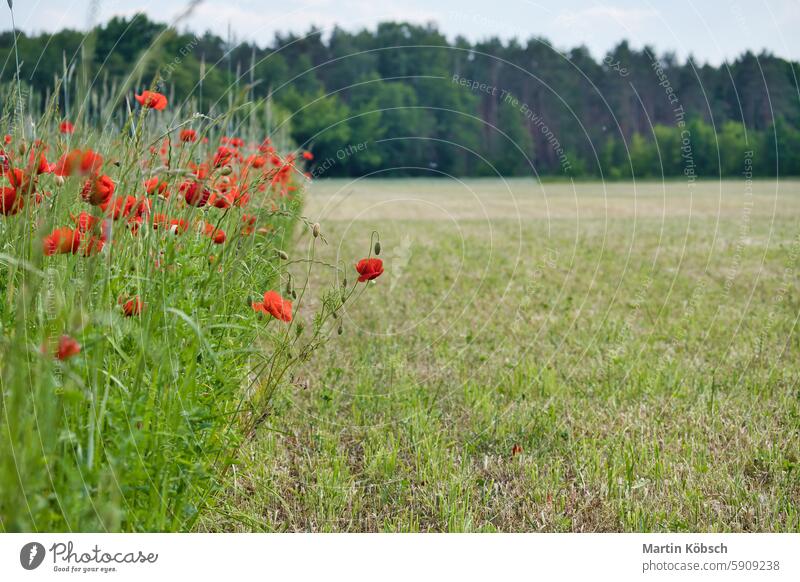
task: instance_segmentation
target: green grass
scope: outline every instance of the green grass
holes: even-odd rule
[[[189,206],[178,188],[190,173],[190,163],[213,159],[221,136],[213,123],[204,123],[198,133],[210,136],[210,146],[180,144],[174,126],[169,132],[173,142],[162,158],[146,146],[169,133],[155,112],[148,112],[151,130],[145,129],[145,115],[137,113],[137,131],[99,134],[85,129],[67,141],[45,115],[36,130],[48,144],[47,158],[53,162],[72,147],[92,147],[106,158],[102,170],[116,182],[116,195],[133,195],[152,204],[135,235],[124,218],[87,232],[79,252],[46,256],[43,240],[55,227],[76,227],[71,217],[85,211],[103,223],[104,211],[81,200],[80,192],[85,178],[74,176],[62,180],[46,172],[17,192],[25,204],[20,212],[0,218],[0,531],[172,531],[190,528],[214,494],[240,448],[268,413],[272,393],[284,382],[284,377],[332,328],[323,326],[335,301],[315,310],[318,324],[300,329],[256,313],[250,305],[270,289],[287,294],[286,265],[278,253],[299,234],[312,240],[309,229],[298,229],[301,198],[287,190],[295,180],[272,185],[272,167],[246,169],[246,160],[264,136],[249,136],[240,159],[210,170],[201,187],[217,190],[228,175],[251,200],[225,208]],[[24,169],[33,146],[17,135],[5,154],[13,168]],[[62,361],[55,358],[55,346],[63,335],[80,343],[80,353]],[[153,175],[168,183],[169,198],[146,194],[143,181]],[[119,304],[138,295],[145,305],[140,315],[127,318]],[[157,215],[185,221],[186,232],[173,233],[162,224],[156,229]],[[215,244],[203,231],[202,222],[227,231],[225,244]],[[297,273],[295,309],[304,313],[305,277]],[[88,239],[108,235],[102,252],[84,256]],[[245,215],[253,217],[251,233],[242,227]],[[11,183],[4,173],[2,186]]]
[[[215,508],[198,521],[200,530],[329,531],[793,531],[800,529],[800,400],[797,323],[800,258],[800,182],[756,182],[751,193],[744,182],[701,182],[693,193],[683,184],[623,184],[537,185],[531,181],[399,181],[319,182],[312,187],[307,211],[332,241],[328,259],[348,259],[365,246],[365,231],[379,230],[387,272],[343,320],[343,336],[294,375],[292,387],[279,393],[272,416],[237,464]]]

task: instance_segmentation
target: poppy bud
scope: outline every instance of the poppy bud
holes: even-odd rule
[[[27,147],[24,141],[22,142],[21,142],[18,148],[18,152],[20,155],[24,155],[27,149]]]
[[[376,242],[374,245],[374,253],[376,256],[380,255],[381,249],[381,245],[380,241],[376,241]]]
[[[283,260],[288,260],[289,256],[288,255],[285,251],[279,249],[277,252],[278,257]]]
[[[320,233],[320,224],[318,223],[314,223],[312,227],[312,233],[315,238],[319,237]]]
[[[293,288],[291,292],[292,299],[296,300],[297,298],[297,294],[295,290]]]
[[[233,170],[232,170],[231,166],[225,166],[220,170],[220,174],[223,176],[227,176],[231,174]]]
[[[54,179],[56,185],[59,187],[63,186],[65,182],[64,178],[62,176],[56,175]]]
[[[346,275],[344,275],[342,281],[342,287],[345,288],[347,287],[347,279]]]
[[[338,329],[337,328],[337,333],[338,335],[342,335],[343,331],[343,327],[342,323],[340,323]]]

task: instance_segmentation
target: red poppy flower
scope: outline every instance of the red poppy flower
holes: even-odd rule
[[[63,361],[79,354],[81,350],[80,344],[74,339],[66,335],[62,335],[59,340],[58,347],[56,354],[56,358]]]
[[[4,137],[4,142],[6,145],[11,144],[12,140],[12,136],[8,134],[7,133]]]
[[[228,164],[231,160],[234,154],[232,150],[224,146],[220,146],[217,151],[214,158],[213,163],[213,167],[219,167]]]
[[[20,195],[34,192],[36,188],[36,176],[17,168],[11,168],[10,171],[5,172],[4,174],[7,178],[9,183]]]
[[[207,178],[209,174],[209,167],[207,163],[196,164],[191,161],[188,165],[198,180],[203,180]]]
[[[382,259],[376,258],[366,258],[359,261],[355,267],[360,276],[357,282],[363,282],[375,279],[384,272]]]
[[[16,189],[11,187],[2,187],[0,190],[0,214],[7,216],[11,216],[16,214],[23,208],[24,202],[23,196],[18,195]]]
[[[35,172],[38,175],[45,173],[50,173],[56,169],[57,165],[48,163],[44,152],[39,152],[37,161],[36,152],[31,151],[28,168],[28,172],[31,173]]]
[[[266,157],[262,156],[252,155],[247,158],[246,163],[248,166],[252,166],[254,168],[259,169],[265,166],[267,162]]]
[[[70,176],[74,174],[85,175],[95,174],[100,171],[103,161],[103,156],[89,149],[83,151],[76,149],[64,154],[55,165],[53,172],[58,176]]]
[[[160,111],[165,109],[167,105],[167,98],[161,93],[149,91],[143,91],[141,95],[135,95],[135,99],[139,102],[142,107],[147,108],[151,108]]]
[[[95,225],[99,222],[99,219],[91,215],[86,212],[82,212],[76,216],[73,215],[71,216],[76,225],[78,229],[81,233],[85,233],[93,229]]]
[[[102,206],[107,203],[112,196],[115,190],[115,184],[109,176],[105,175],[101,175],[92,178],[86,181],[81,192],[83,199],[93,205]]]
[[[85,247],[83,252],[83,256],[88,257],[101,252],[105,244],[105,236],[98,237],[93,235],[88,241]]]
[[[187,180],[180,185],[179,189],[184,195],[185,200],[187,204],[198,207],[204,206],[208,201],[211,193],[207,188],[203,187],[197,182],[191,180]]]
[[[180,141],[186,143],[196,142],[197,137],[197,132],[192,129],[183,129],[180,133]]]
[[[65,120],[60,123],[59,128],[60,133],[65,134],[70,134],[74,133],[74,125],[70,122]]]
[[[137,203],[137,198],[130,196],[116,196],[99,205],[100,207],[108,217],[115,221],[124,216],[128,216],[136,203]]]
[[[162,181],[156,176],[155,176],[145,180],[144,184],[147,194],[151,195],[156,193],[164,198],[169,198],[168,185],[167,181]]]
[[[139,296],[137,296],[124,302],[123,299],[118,300],[122,306],[123,313],[127,317],[139,316],[146,305],[143,303]]]
[[[233,205],[235,198],[235,191],[224,193],[216,193],[211,196],[208,201],[209,204],[217,208],[224,209],[229,208]]]
[[[213,224],[209,223],[203,223],[203,230],[204,234],[212,239],[215,244],[223,244],[226,239],[226,233],[221,229],[216,228]]]
[[[49,256],[56,254],[66,254],[70,253],[75,254],[79,249],[82,238],[81,232],[67,227],[62,227],[56,229],[50,234],[43,239],[44,255]]]
[[[312,153],[308,151],[304,151],[302,155],[305,160],[313,160],[314,157]]]
[[[292,322],[292,305],[291,301],[284,299],[276,291],[267,291],[264,295],[263,302],[259,303],[252,303],[252,308],[256,311],[266,313],[276,318],[285,322]]]

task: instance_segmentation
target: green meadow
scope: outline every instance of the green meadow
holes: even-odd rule
[[[341,318],[341,336],[295,371],[286,387],[276,393],[271,414],[226,477],[225,489],[196,525],[203,531],[797,531],[800,527],[800,401],[797,322],[800,309],[798,293],[800,181],[717,181],[649,183],[539,183],[532,180],[321,180],[310,185],[303,214],[320,223],[329,245],[316,247],[318,259],[333,262],[362,254],[372,230],[379,232],[386,270]],[[294,251],[304,254],[305,237]]]

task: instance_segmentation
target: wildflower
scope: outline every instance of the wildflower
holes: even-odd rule
[[[59,340],[58,347],[55,357],[59,360],[63,361],[79,354],[81,350],[80,344],[74,339],[66,335],[62,335]]]
[[[131,212],[131,210],[137,201],[135,197],[129,196],[114,196],[99,206],[108,217],[115,221],[124,216],[128,216]]]
[[[292,305],[291,301],[282,298],[279,293],[272,291],[267,291],[264,295],[263,302],[257,303],[252,303],[252,308],[258,312],[266,313],[284,322],[292,322]]]
[[[60,133],[65,134],[74,134],[74,126],[70,121],[65,120],[60,123],[59,128]]]
[[[179,188],[180,192],[184,194],[184,197],[187,204],[198,207],[204,206],[208,201],[211,195],[210,191],[196,182],[191,180],[187,180],[182,183]]]
[[[90,237],[90,238],[85,246],[83,253],[83,257],[88,257],[101,252],[105,245],[105,235],[99,237],[95,236]]]
[[[228,165],[232,158],[234,154],[233,150],[223,146],[220,146],[217,151],[214,157],[213,164],[214,167],[224,166]]]
[[[142,301],[139,296],[135,296],[135,297],[123,302],[123,298],[118,301],[122,306],[123,314],[127,317],[139,316],[146,305]]]
[[[203,230],[204,234],[212,239],[215,244],[223,244],[226,239],[226,233],[221,229],[216,228],[213,224],[208,223],[204,223]]]
[[[24,200],[22,196],[18,195],[17,190],[11,187],[2,187],[0,190],[0,214],[7,216],[11,216],[16,214],[23,208]]]
[[[50,234],[43,239],[44,255],[49,256],[56,254],[65,254],[69,253],[74,254],[78,251],[82,238],[81,232],[67,227],[62,227],[56,229]]]
[[[44,153],[39,151],[38,160],[35,152],[32,151],[30,155],[28,169],[29,173],[33,173],[35,166],[35,173],[38,175],[45,173],[50,173],[54,171],[56,167],[56,164],[49,164]]]
[[[161,180],[156,176],[155,176],[145,180],[144,184],[147,194],[151,195],[155,193],[165,198],[169,198],[168,186],[167,182]]]
[[[309,151],[304,151],[302,155],[304,159],[309,161],[314,159],[314,158],[313,154]]]
[[[267,161],[266,157],[262,156],[250,155],[246,161],[246,165],[252,167],[256,169],[261,169],[266,165]]]
[[[102,206],[107,203],[112,196],[115,190],[115,184],[109,176],[105,175],[101,175],[92,178],[86,181],[82,189],[81,194],[83,199],[93,205]]]
[[[135,98],[143,108],[150,108],[159,111],[164,110],[167,105],[167,98],[161,93],[149,91],[143,91],[141,95],[135,95]]]
[[[179,137],[181,142],[186,143],[192,143],[196,141],[197,137],[197,132],[192,129],[183,129],[180,133]]]
[[[36,175],[24,171],[18,168],[13,168],[5,174],[11,187],[15,189],[18,194],[22,194],[33,193],[36,188],[36,184],[37,180]]]
[[[98,173],[103,165],[103,156],[89,149],[83,151],[76,149],[64,154],[55,165],[53,172],[57,176],[70,176],[76,174],[84,176]]]
[[[86,233],[94,228],[94,227],[99,221],[99,219],[85,212],[81,212],[78,216],[71,215],[71,216],[76,225],[78,229],[81,233]]]
[[[167,230],[175,234],[179,234],[187,231],[189,226],[188,222],[182,219],[169,219],[165,214],[155,214],[153,217],[153,229],[162,229]]]
[[[358,282],[363,282],[375,279],[384,272],[382,260],[377,258],[366,258],[359,261],[355,267],[360,276],[359,277]]]
[[[512,457],[522,453],[524,451],[523,450],[522,446],[517,443],[515,443],[512,448]]]

